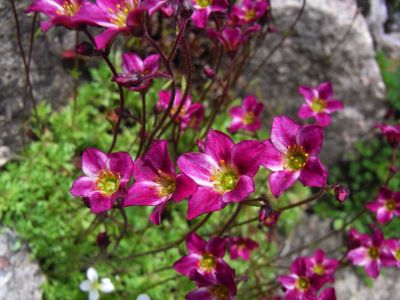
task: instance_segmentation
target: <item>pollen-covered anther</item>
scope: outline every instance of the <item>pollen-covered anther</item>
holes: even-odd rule
[[[387,209],[387,210],[391,211],[394,211],[396,208],[396,204],[394,200],[390,199],[391,200],[387,200],[385,204],[385,205]]]
[[[256,11],[253,9],[248,9],[245,13],[244,19],[247,21],[249,21],[255,19],[257,15],[256,16]]]
[[[200,261],[200,268],[204,271],[208,272],[212,272],[216,267],[216,259],[214,255],[206,253],[206,254],[203,255]]]
[[[243,122],[245,125],[249,125],[254,123],[256,119],[255,113],[250,111],[245,114],[243,118]]]
[[[286,161],[285,165],[286,169],[288,169],[296,171],[302,169],[305,165],[307,161],[309,154],[305,151],[303,147],[296,144],[292,146],[288,146],[288,151],[286,157]]]
[[[324,266],[320,264],[316,264],[313,268],[314,273],[315,273],[321,276],[325,274],[325,270]]]
[[[314,101],[311,104],[311,109],[315,112],[319,113],[324,111],[325,110],[327,106],[327,102],[325,100],[321,99],[317,98],[319,99],[312,100]]]
[[[379,249],[376,247],[372,247],[368,249],[368,256],[373,260],[375,260],[379,258]]]
[[[196,0],[197,5],[201,7],[201,8],[205,8],[211,5],[212,1],[213,0]]]
[[[104,170],[102,171],[101,171],[97,178],[96,185],[96,189],[100,191],[103,194],[109,196],[113,194],[118,191],[120,184],[121,177],[119,174],[111,172],[111,171]]]
[[[306,291],[311,287],[311,285],[309,279],[305,277],[300,277],[296,282],[296,286],[299,290]]]

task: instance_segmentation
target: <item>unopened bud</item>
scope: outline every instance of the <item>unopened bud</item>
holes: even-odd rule
[[[204,66],[203,71],[206,76],[210,79],[213,79],[214,78],[216,74],[213,68],[212,69],[209,65],[205,65],[207,66]]]
[[[194,9],[193,5],[192,0],[183,0],[181,4],[180,10],[180,14],[182,18],[187,19],[191,18],[192,15],[194,11]]]
[[[108,246],[110,243],[110,239],[107,233],[108,232],[102,232],[97,235],[96,242],[97,245],[100,249],[105,250]]]
[[[260,222],[264,222],[264,220],[271,216],[273,212],[273,210],[270,204],[266,204],[262,206],[261,207],[259,213],[259,220]]]
[[[268,226],[269,227],[273,227],[276,223],[277,222],[280,215],[280,213],[276,211],[273,211],[270,215],[263,220],[264,225]]]
[[[337,184],[332,187],[334,196],[335,196],[336,200],[337,200],[342,203],[347,200],[350,194],[350,193],[349,189],[345,186],[338,184]]]
[[[121,73],[123,74],[118,74],[118,76],[113,78],[112,81],[113,81],[124,87],[128,88],[132,87],[136,87],[142,84],[143,82],[141,74],[137,73],[133,73],[127,74]]]
[[[97,56],[100,54],[98,50],[94,48],[94,46],[90,43],[86,41],[83,42],[77,45],[76,46],[75,50],[77,54],[84,56]]]

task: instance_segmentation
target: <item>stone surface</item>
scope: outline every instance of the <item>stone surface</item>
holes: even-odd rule
[[[24,98],[25,72],[17,43],[15,22],[12,13],[10,1],[0,1],[0,62],[2,74],[0,78],[0,146],[8,146],[12,153],[19,149],[21,142],[21,124],[27,117],[32,107],[30,100],[26,98],[24,106]],[[63,51],[74,46],[74,33],[60,28],[54,28],[45,34],[39,32],[35,38],[31,66],[31,79],[34,90],[34,97],[37,101],[46,100],[56,107],[66,102],[72,90],[72,85],[70,77],[62,65],[61,59]],[[27,0],[19,1],[14,1],[17,7],[25,55],[28,56],[32,17],[24,14],[23,9],[31,2]],[[11,156],[3,156],[0,152],[0,162],[7,160]]]
[[[30,260],[26,245],[22,245],[16,234],[8,229],[2,228],[0,230],[0,300],[23,300],[27,299],[32,300],[38,300],[42,299],[42,294],[40,287],[45,281],[45,276],[41,273],[38,265]]]
[[[325,164],[332,164],[340,158],[346,149],[350,149],[356,141],[364,137],[376,121],[380,119],[384,114],[385,87],[375,57],[373,42],[366,21],[360,13],[354,18],[357,11],[357,6],[354,0],[308,0],[304,12],[292,33],[275,53],[256,78],[258,82],[248,90],[259,93],[265,100],[267,109],[272,115],[285,114],[292,116],[297,116],[297,111],[303,101],[297,90],[300,85],[309,85],[314,86],[324,81],[331,81],[334,86],[336,98],[343,100],[345,106],[345,110],[333,116],[332,123],[325,131],[326,136],[323,157]],[[277,28],[282,33],[286,32],[299,12],[302,0],[272,0],[273,13]],[[257,54],[250,69],[254,70],[281,39],[281,34],[270,34],[263,47]]]

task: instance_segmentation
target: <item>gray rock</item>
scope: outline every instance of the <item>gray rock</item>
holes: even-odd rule
[[[12,153],[21,147],[21,126],[26,120],[32,107],[28,97],[24,106],[24,97],[25,73],[16,38],[16,28],[9,1],[0,1],[0,62],[2,73],[0,80],[0,146],[8,146]],[[34,90],[35,101],[47,101],[56,107],[66,102],[72,91],[72,85],[70,77],[61,65],[61,56],[64,50],[71,48],[74,44],[74,33],[61,28],[52,28],[49,32],[36,34],[31,65],[31,79]],[[21,1],[14,1],[17,7],[25,55],[28,56],[32,17],[24,14],[23,9],[27,7],[31,1],[25,0]],[[0,155],[0,161],[4,161],[10,157]]]
[[[28,251],[26,245],[21,245],[16,234],[10,230],[3,228],[0,231],[0,300],[20,300],[25,299],[34,300],[38,300],[42,299],[42,292],[40,287],[45,281],[45,277],[40,271],[38,264],[30,260]]]
[[[333,1],[329,0],[308,0],[304,12],[294,30],[257,76],[255,85],[248,90],[259,93],[263,96],[267,104],[266,108],[274,115],[285,114],[297,117],[297,111],[303,101],[297,90],[300,85],[308,85],[315,86],[324,81],[329,81],[333,83],[336,98],[341,99],[345,105],[345,110],[333,115],[332,123],[325,131],[325,143],[323,155],[324,162],[331,165],[340,158],[347,149],[351,149],[355,142],[364,137],[371,128],[384,114],[385,87],[375,57],[373,42],[364,17],[360,14],[354,19],[357,10],[357,6],[354,0]],[[277,28],[281,33],[285,32],[298,14],[302,1],[298,0],[272,0],[273,13]],[[250,69],[254,70],[281,39],[280,34],[270,34],[262,48],[257,54]]]

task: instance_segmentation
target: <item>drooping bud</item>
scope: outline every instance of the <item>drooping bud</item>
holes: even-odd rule
[[[210,78],[208,79],[212,79],[214,78],[216,74],[214,69],[208,65],[206,65],[205,67],[204,65],[203,71],[206,77]]]
[[[108,234],[106,233],[108,232],[101,232],[97,235],[96,242],[97,246],[102,250],[106,250],[106,249],[110,243],[110,239]]]
[[[335,196],[336,200],[337,200],[342,203],[346,201],[348,198],[350,194],[350,193],[349,189],[345,186],[339,184],[335,184],[332,188],[334,196]]]
[[[182,0],[181,6],[180,9],[180,16],[185,19],[190,19],[194,11],[194,7],[192,1],[193,0]]]
[[[264,222],[264,220],[268,218],[272,215],[273,211],[273,210],[270,204],[266,204],[260,207],[259,216],[259,220],[260,222]]]
[[[118,74],[118,76],[113,78],[112,81],[113,81],[124,87],[128,88],[132,87],[136,87],[142,84],[143,82],[142,77],[140,73],[132,73],[128,74],[120,73],[122,74]]]
[[[96,56],[100,55],[99,51],[90,43],[86,41],[83,42],[77,45],[76,46],[75,50],[77,54],[84,56]]]
[[[273,211],[270,215],[263,220],[263,224],[267,226],[268,227],[273,227],[276,223],[277,222],[280,215],[280,213],[276,211]]]

